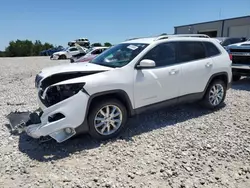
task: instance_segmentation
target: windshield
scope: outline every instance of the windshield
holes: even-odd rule
[[[71,47],[66,47],[66,48],[61,51],[66,51]]]
[[[148,44],[136,43],[123,43],[112,47],[109,49],[108,49],[102,53],[92,60],[89,62],[92,63],[110,67],[122,67],[126,65],[132,60],[143,50],[148,46]]]

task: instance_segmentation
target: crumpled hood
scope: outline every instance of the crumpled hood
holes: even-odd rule
[[[47,77],[56,74],[63,73],[80,72],[86,72],[99,71],[103,71],[112,70],[113,68],[108,67],[95,64],[89,63],[75,63],[71,64],[66,64],[50,67],[43,69],[42,70],[39,74],[39,75],[43,77]]]

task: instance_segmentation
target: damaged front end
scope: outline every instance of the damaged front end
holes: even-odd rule
[[[63,82],[63,81],[78,77],[84,74],[66,74],[64,73],[60,75],[55,75],[45,78],[45,79],[39,76],[37,76],[35,80],[38,91],[38,99],[40,110],[35,112],[14,112],[10,113],[7,117],[9,119],[11,132],[21,132],[25,131],[28,135],[34,138],[39,138],[48,136],[54,139],[60,143],[68,139],[73,136],[77,133],[77,129],[81,126],[81,132],[88,132],[88,127],[85,118],[88,100],[89,100],[89,94],[85,91],[84,87],[85,83],[68,83]]]

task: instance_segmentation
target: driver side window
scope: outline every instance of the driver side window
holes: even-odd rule
[[[155,61],[156,67],[160,67],[165,66],[172,65],[176,63],[176,47],[175,43],[174,43],[168,42],[170,43],[163,43],[158,45],[152,49],[145,55],[143,59],[149,59]]]

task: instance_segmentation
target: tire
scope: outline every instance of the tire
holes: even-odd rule
[[[127,115],[127,111],[125,107],[119,100],[115,99],[106,99],[108,100],[104,100],[96,102],[95,102],[91,108],[91,110],[88,115],[89,132],[90,136],[98,140],[104,140],[116,138],[126,125],[128,116]],[[121,119],[121,123],[117,122],[112,122],[112,118],[106,120],[106,124],[104,121],[102,124],[100,120],[96,120],[94,119],[98,116],[100,118],[104,118],[104,115],[101,115],[100,109],[106,115],[106,111],[107,107],[105,106],[109,106],[110,115],[114,108],[111,107],[116,107],[116,111],[113,113],[116,114],[120,113],[120,115],[115,117],[114,120],[115,118],[118,122],[120,118]],[[105,128],[103,134],[101,132],[105,125],[110,127],[110,132],[111,133],[107,134],[108,130],[108,127]],[[102,125],[97,128],[95,126],[99,124]],[[118,125],[116,129],[112,124]],[[111,122],[110,124],[108,123]]]
[[[241,78],[241,76],[237,75],[233,75],[232,81],[233,80],[235,82],[240,80]]]
[[[217,80],[212,81],[208,87],[204,97],[202,101],[203,106],[207,108],[212,110],[215,109],[220,108],[224,102],[226,95],[227,90],[225,82],[222,80],[217,79]],[[214,104],[216,103],[213,104],[213,100],[209,97],[212,95],[212,90],[216,89],[217,88],[218,88],[220,92],[221,88],[223,93],[224,94],[220,95],[221,100],[217,97],[218,101],[219,99],[218,103]]]
[[[65,59],[67,59],[66,55],[60,55],[58,59],[60,60]]]

